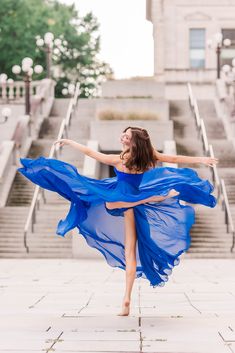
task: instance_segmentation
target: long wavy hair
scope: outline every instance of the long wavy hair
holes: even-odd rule
[[[131,129],[132,136],[130,142],[130,146],[124,151],[120,152],[120,158],[124,161],[124,155],[128,153],[128,158],[125,158],[126,162],[122,163],[130,170],[134,169],[134,170],[143,172],[151,168],[156,166],[157,161],[153,146],[151,142],[150,137],[146,129],[136,126],[130,126],[123,129],[123,133],[130,129]]]

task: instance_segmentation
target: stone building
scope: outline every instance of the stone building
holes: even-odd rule
[[[223,45],[221,51],[221,66],[226,63],[231,63],[232,58],[235,57],[235,0],[146,0],[146,18],[153,23],[154,53],[154,74],[158,79],[168,83],[197,82],[208,83],[216,79],[217,57],[215,47],[209,48],[208,41],[212,40],[215,46],[215,34],[219,32],[223,33],[223,38],[229,38],[231,41],[231,45],[227,47]]]

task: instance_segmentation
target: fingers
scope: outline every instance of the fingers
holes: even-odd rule
[[[64,145],[64,141],[62,140],[57,140],[53,143],[54,145],[59,144],[59,147]]]
[[[213,166],[213,165],[218,163],[219,159],[217,158],[209,158],[208,161],[208,166],[214,167]]]

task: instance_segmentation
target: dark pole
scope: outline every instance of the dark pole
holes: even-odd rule
[[[30,83],[31,79],[28,73],[26,73],[24,78],[25,84],[25,113],[26,115],[30,115]]]
[[[231,115],[234,119],[235,115],[235,76],[233,79],[233,106],[232,110]]]
[[[47,78],[50,78],[51,76],[51,49],[49,43],[46,47],[46,60],[47,66],[46,64],[47,70]]]
[[[4,124],[8,119],[8,117],[4,116],[4,120],[2,121],[0,121],[0,124]]]
[[[216,49],[217,59],[217,79],[220,79],[220,66],[221,68],[220,60],[221,48],[219,44],[218,44]]]

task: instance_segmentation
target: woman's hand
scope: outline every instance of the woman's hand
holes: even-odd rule
[[[57,140],[52,144],[57,145],[55,144],[59,143],[59,147],[62,147],[64,145],[69,145],[71,140],[67,139],[61,139]]]
[[[179,192],[174,189],[171,189],[167,195],[165,196],[153,196],[149,198],[149,202],[159,202],[171,197],[173,197],[179,195]]]
[[[219,159],[218,158],[206,157],[200,157],[200,163],[205,164],[209,166],[214,166],[212,165],[218,163]]]

